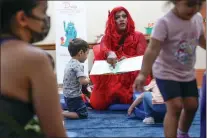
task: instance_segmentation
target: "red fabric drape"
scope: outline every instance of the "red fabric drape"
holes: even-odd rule
[[[145,50],[147,45],[145,38],[143,34],[139,32],[135,32],[134,22],[133,21],[130,15],[126,9],[122,7],[118,7],[114,9],[113,9],[110,14],[107,22],[105,34],[100,44],[100,51],[97,53],[97,50],[94,50],[95,60],[105,60],[106,58],[107,52],[112,51],[114,51],[118,57],[119,59],[123,56],[127,57],[127,58],[131,57],[144,55]],[[135,72],[123,73],[125,74],[111,75],[100,75],[90,76],[91,79],[94,85],[93,91],[90,99],[92,107],[99,110],[105,109],[111,104],[117,102],[125,104],[130,104],[132,101],[132,97],[133,93],[132,86],[137,75],[138,75],[139,71],[133,71]],[[124,10],[127,15],[128,23],[126,31],[122,34],[118,34],[116,28],[116,26],[114,18],[115,13]],[[118,50],[117,48],[119,47],[118,43],[123,35],[127,35],[123,45]],[[150,83],[151,78],[148,78],[146,84]]]

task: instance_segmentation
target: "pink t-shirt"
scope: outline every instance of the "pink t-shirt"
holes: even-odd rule
[[[204,34],[203,21],[202,16],[198,13],[194,15],[191,19],[192,20],[183,20],[178,17],[171,11],[157,21],[153,30],[152,35],[151,37],[160,41],[161,41],[161,49],[160,53],[155,62],[153,65],[153,74],[156,78],[160,79],[177,81],[184,82],[191,81],[195,79],[195,74],[194,67],[196,59],[196,48],[198,45],[200,36]]]

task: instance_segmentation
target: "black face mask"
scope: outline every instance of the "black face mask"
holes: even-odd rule
[[[42,32],[37,32],[32,29],[28,27],[29,31],[30,30],[32,37],[30,41],[30,43],[35,43],[43,40],[48,35],[50,28],[50,18],[48,15],[47,17],[43,19],[35,16],[34,15],[30,15],[28,16],[36,20],[42,21],[44,22],[44,26],[42,28]]]

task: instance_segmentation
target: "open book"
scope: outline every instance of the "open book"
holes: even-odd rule
[[[109,64],[108,64],[106,60],[95,61],[93,65],[92,69],[90,73],[90,75],[94,75],[111,74],[115,74],[127,72],[136,71],[141,69],[142,64],[143,56],[136,56],[138,57],[128,58],[127,58],[121,61],[116,64],[115,68],[114,68]]]

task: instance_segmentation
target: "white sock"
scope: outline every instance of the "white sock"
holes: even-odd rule
[[[179,135],[184,135],[188,133],[186,132],[181,131],[183,130],[178,129],[177,132]]]

